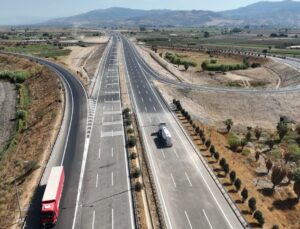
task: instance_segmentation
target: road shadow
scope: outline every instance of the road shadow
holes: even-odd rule
[[[37,229],[42,228],[42,225],[40,220],[41,216],[41,204],[46,185],[41,186],[39,185],[36,189],[33,196],[31,204],[29,208],[27,217],[26,218],[26,226],[23,228],[28,229]]]

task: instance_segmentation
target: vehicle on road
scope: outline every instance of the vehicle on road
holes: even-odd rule
[[[173,143],[172,142],[172,138],[170,133],[166,126],[166,123],[160,123],[159,126],[158,136],[163,142],[166,147],[172,147]]]
[[[41,219],[42,224],[44,228],[50,228],[54,226],[57,222],[57,221],[59,214],[59,206],[62,194],[64,183],[65,176],[64,174],[64,170],[62,166],[57,166],[59,167],[53,167],[51,170],[46,187],[42,200]]]

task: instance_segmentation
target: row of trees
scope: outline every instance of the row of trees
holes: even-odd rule
[[[165,58],[170,61],[173,65],[174,64],[178,65],[178,67],[181,65],[183,65],[186,71],[190,67],[196,67],[197,65],[196,63],[191,61],[183,60],[177,55],[169,52],[168,52],[165,54]]]
[[[188,112],[183,109],[181,104],[180,101],[174,99],[173,102],[176,106],[176,107],[182,114],[192,126],[196,134],[201,140],[211,155],[216,161],[222,169],[226,178],[229,174],[229,178],[231,183],[235,188],[236,192],[240,191],[242,187],[242,182],[239,177],[238,179],[236,172],[234,170],[230,171],[230,167],[225,158],[220,159],[220,155],[218,151],[216,151],[215,147],[212,143],[211,140],[206,137],[204,132],[199,126],[195,125]],[[248,198],[248,206],[250,211],[253,215],[253,216],[257,221],[262,226],[265,222],[262,212],[256,209],[256,199],[252,197],[253,198],[249,198],[249,194],[247,189],[245,188],[244,187],[240,193],[242,200],[240,200],[244,203]],[[230,130],[232,125],[233,125],[232,121],[227,121],[228,126],[227,130],[228,128]]]
[[[292,170],[287,167],[287,164],[289,161],[294,159],[293,152],[298,151],[292,147],[288,147],[287,151],[283,154],[283,158],[285,162],[285,165],[274,165],[273,160],[269,159],[262,153],[258,151],[255,154],[255,158],[257,162],[261,156],[264,158],[265,164],[267,171],[266,175],[272,171],[271,177],[271,181],[273,185],[272,188],[274,191],[276,186],[280,185],[285,178],[287,178],[289,184],[293,179],[294,183],[293,189],[299,201],[300,195],[300,169],[296,170]],[[252,139],[252,127],[247,127],[247,132],[244,139],[240,139],[233,134],[230,135],[228,140],[229,146],[232,151],[236,152],[239,146],[243,151],[243,147]],[[277,133],[279,138],[279,142],[281,142],[288,132],[288,126],[286,122],[281,118],[277,125]],[[269,146],[269,150],[272,150],[276,142],[274,133],[264,143]],[[262,133],[262,129],[258,127],[254,128],[254,133],[256,140],[260,140]],[[228,132],[230,131],[233,125],[233,120],[229,119],[224,122],[226,126]],[[297,126],[296,131],[300,136],[300,126]]]

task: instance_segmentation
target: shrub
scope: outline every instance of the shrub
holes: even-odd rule
[[[134,129],[132,128],[130,128],[126,131],[130,134],[133,134],[134,133]]]
[[[17,110],[16,114],[16,118],[19,119],[25,120],[24,119],[26,118],[27,114],[28,113],[24,110],[20,109],[18,110]]]
[[[143,189],[143,184],[138,181],[135,183],[135,190],[139,192]]]
[[[130,148],[132,148],[137,145],[136,144],[137,141],[135,137],[130,137],[132,138],[129,138],[128,143],[128,147]]]
[[[235,135],[234,134],[230,134],[229,137],[228,142],[229,146],[232,151],[236,152],[238,148],[241,144],[241,142],[239,138]]]
[[[126,121],[125,119],[125,124],[126,126],[130,126],[132,124],[132,120],[131,119],[127,119]]]
[[[133,169],[132,175],[134,178],[138,178],[141,174],[141,172],[139,168],[134,168],[136,169]]]
[[[238,178],[237,178],[234,183],[234,185],[237,191],[239,191],[241,187],[241,180]]]
[[[133,152],[132,154],[131,152],[130,159],[132,159],[133,160],[137,158],[137,153]]]

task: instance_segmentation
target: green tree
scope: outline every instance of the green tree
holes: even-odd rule
[[[223,168],[223,170],[225,174],[226,177],[228,173],[229,173],[230,169],[228,164],[226,163],[225,163],[222,168]]]
[[[272,170],[271,180],[273,184],[273,185],[272,189],[274,190],[277,185],[279,185],[286,176],[287,175],[287,171],[286,168],[277,166],[274,166]]]
[[[219,164],[223,169],[223,167],[226,163],[226,159],[222,158],[221,159],[219,163]]]
[[[241,150],[243,151],[244,147],[248,144],[248,140],[244,138],[244,140],[243,138],[240,142],[240,144],[242,148]]]
[[[257,126],[254,130],[255,136],[257,140],[259,140],[261,136],[262,132],[262,129],[258,127]]]
[[[280,140],[281,141],[287,133],[288,132],[288,128],[286,123],[282,121],[279,121],[278,125],[277,123],[277,130]]]
[[[209,148],[211,144],[211,142],[209,138],[207,141],[206,139],[205,145],[208,149]]]
[[[241,193],[242,199],[243,204],[247,199],[248,197],[248,190],[245,188],[244,188]]]
[[[242,183],[240,179],[238,178],[237,178],[234,183],[234,185],[236,189],[236,191],[239,191],[241,187],[241,183]]]
[[[249,199],[248,202],[248,206],[251,212],[254,212],[256,209],[256,199],[253,197]]]
[[[257,212],[256,210],[253,216],[261,226],[263,226],[265,222],[263,215],[261,211],[257,210]]]
[[[213,155],[217,162],[218,162],[219,158],[220,157],[219,152],[216,151],[214,155]]]
[[[231,183],[232,184],[235,182],[236,178],[236,172],[235,171],[231,171],[229,175]]]
[[[207,31],[204,32],[204,37],[207,38],[210,36],[210,33]]]
[[[231,128],[232,130],[233,123],[232,119],[226,119],[228,120],[224,121],[224,123],[226,126],[227,132],[230,132]]]

